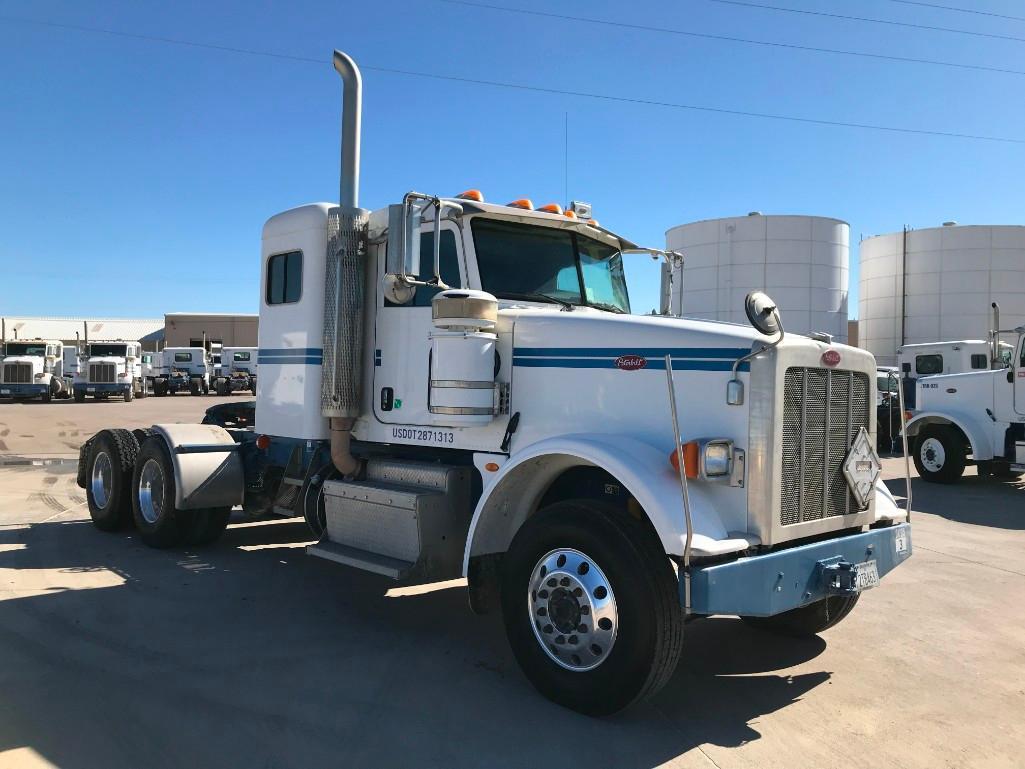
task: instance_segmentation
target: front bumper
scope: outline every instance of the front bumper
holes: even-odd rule
[[[875,560],[880,579],[912,555],[911,526],[905,522],[885,528],[873,529],[863,533],[786,549],[766,554],[742,558],[727,563],[691,569],[691,591],[692,613],[702,615],[723,614],[747,616],[771,616],[821,600],[830,595],[825,568],[840,561],[855,563]],[[684,603],[684,577],[681,569],[680,580],[680,600]]]
[[[75,383],[72,388],[76,391],[84,391],[89,394],[96,393],[123,393],[128,391],[131,386],[129,383]]]
[[[0,383],[0,397],[39,397],[49,390],[49,384],[19,383]]]

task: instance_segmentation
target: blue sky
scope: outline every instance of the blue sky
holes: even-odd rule
[[[337,198],[339,82],[328,62],[332,47],[345,49],[364,67],[386,67],[663,101],[833,120],[1025,138],[1025,77],[745,45],[528,16],[427,0],[390,0],[374,3],[147,2],[0,2],[0,170],[0,314],[158,316],[166,311],[256,311],[260,228],[266,217],[297,204]],[[850,221],[852,242],[851,309],[857,311],[856,241],[865,235],[942,223],[1024,223],[1025,145],[809,125],[402,76],[365,69],[361,205],[374,208],[398,201],[409,188],[448,196],[476,186],[494,203],[529,195],[537,203],[564,202],[564,120],[569,121],[568,196],[591,202],[601,223],[639,242],[662,246],[666,229],[678,223],[755,211],[833,216]],[[763,40],[1025,69],[1025,43],[768,11],[701,0],[610,2],[552,6],[533,0],[493,0],[494,4]],[[778,5],[968,29],[1025,38],[1025,23],[880,0],[779,0]],[[9,17],[75,24],[316,58],[325,64],[258,57],[9,21]],[[656,304],[657,276],[639,262],[633,292],[635,309],[645,311]],[[1015,0],[942,1],[1025,17],[1025,6]]]

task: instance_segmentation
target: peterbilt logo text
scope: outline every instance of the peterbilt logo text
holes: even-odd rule
[[[646,358],[638,355],[629,354],[618,357],[615,361],[615,366],[621,370],[632,371],[643,369],[647,364]]]
[[[828,367],[836,367],[840,362],[841,358],[840,353],[835,350],[830,349],[822,353],[821,360],[824,365]]]

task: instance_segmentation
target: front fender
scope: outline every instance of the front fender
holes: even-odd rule
[[[552,481],[565,470],[578,466],[594,466],[608,472],[634,497],[646,513],[668,554],[683,555],[686,530],[679,478],[671,466],[664,450],[633,438],[600,434],[573,434],[540,441],[515,454],[486,484],[471,521],[464,557],[464,574],[471,556],[504,552],[518,529],[534,510]],[[757,539],[731,535],[724,526],[707,491],[699,481],[688,484],[694,531],[692,550],[695,556],[719,555],[744,550],[757,543]]]
[[[916,436],[922,427],[929,424],[949,424],[957,427],[963,432],[970,442],[973,456],[976,461],[990,460],[994,457],[993,445],[984,426],[971,416],[963,414],[955,414],[932,411],[918,413],[907,423],[906,431],[909,438]]]

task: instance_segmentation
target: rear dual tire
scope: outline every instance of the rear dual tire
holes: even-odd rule
[[[90,517],[97,528],[104,531],[114,531],[131,524],[131,500],[132,475],[139,448],[136,437],[127,429],[102,430],[89,444],[88,457],[84,479]]]
[[[229,522],[231,507],[191,510],[181,510],[175,507],[176,491],[173,466],[166,444],[160,436],[150,436],[142,444],[132,478],[131,504],[134,521],[140,537],[149,546],[162,549],[184,545],[205,545],[216,541],[223,533]]]

